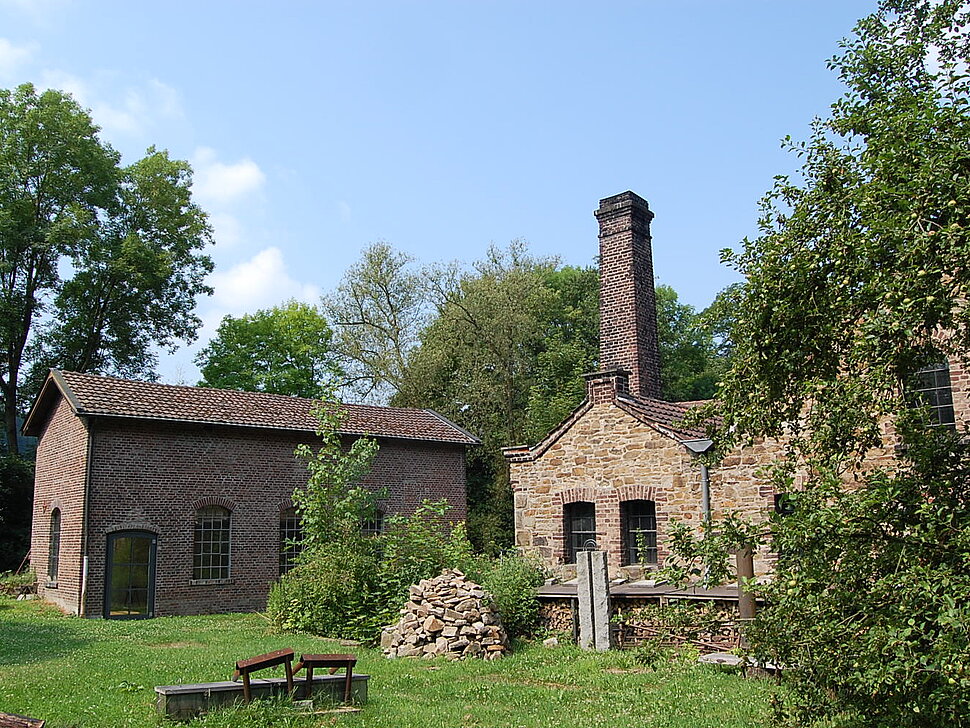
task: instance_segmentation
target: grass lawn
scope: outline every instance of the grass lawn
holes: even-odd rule
[[[187,724],[178,724],[156,717],[153,686],[228,679],[234,660],[289,646],[297,652],[348,652],[331,641],[304,635],[274,634],[257,614],[164,618],[141,621],[80,620],[37,602],[19,602],[0,596],[0,710],[46,719],[48,728],[151,726],[286,726],[296,728],[315,726],[474,727],[598,727],[740,728],[766,722],[772,685],[692,664],[670,665],[655,671],[643,669],[630,653],[589,654],[570,647],[526,646],[507,658],[491,663],[384,659],[376,649],[353,648],[359,659],[357,671],[370,674],[369,701],[359,714],[301,716],[282,703],[258,703],[214,713]]]

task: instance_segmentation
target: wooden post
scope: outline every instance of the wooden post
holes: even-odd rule
[[[754,575],[753,558],[753,552],[750,546],[737,550],[736,555],[736,566],[738,586],[738,599],[739,619],[742,624],[741,639],[741,645],[745,643],[743,635],[743,626],[751,621],[755,615],[755,600],[753,595],[745,585],[745,580],[752,579]]]

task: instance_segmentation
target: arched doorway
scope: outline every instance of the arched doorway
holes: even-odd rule
[[[157,534],[145,531],[120,531],[108,534],[106,568],[104,617],[116,619],[150,618],[154,616],[154,589]]]

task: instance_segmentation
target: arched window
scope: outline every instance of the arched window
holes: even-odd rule
[[[55,508],[51,513],[50,522],[49,547],[48,564],[48,578],[50,582],[56,582],[58,574],[61,527],[61,512],[59,508]]]
[[[657,547],[657,533],[656,510],[654,501],[646,500],[630,500],[621,502],[621,516],[623,547],[623,563],[630,564],[656,564],[658,560]]]
[[[564,510],[565,552],[566,563],[575,563],[577,553],[591,549],[596,538],[595,507],[592,502],[573,502],[565,505]]]
[[[229,510],[220,506],[206,506],[197,511],[196,516],[194,541],[193,580],[209,580],[228,579],[230,575],[230,550],[231,514]]]
[[[289,571],[295,565],[297,556],[301,553],[303,536],[300,517],[293,507],[281,511],[279,527],[279,572],[281,576]]]

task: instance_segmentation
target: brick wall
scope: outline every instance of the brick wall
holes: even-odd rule
[[[88,616],[103,614],[107,534],[122,530],[142,530],[157,533],[155,615],[196,614],[263,609],[271,583],[278,577],[280,510],[289,506],[291,491],[307,482],[306,466],[292,454],[301,441],[313,445],[314,436],[308,433],[100,418],[92,423],[89,570],[86,609]],[[466,515],[464,453],[463,446],[417,441],[381,439],[375,466],[364,482],[373,489],[387,488],[389,494],[382,504],[387,513],[412,512],[422,499],[446,499],[453,505],[449,518],[462,521]],[[227,583],[192,583],[195,509],[208,504],[223,505],[231,510],[231,577]],[[52,482],[72,504],[83,490],[83,461],[65,476],[58,448],[77,449],[80,421],[61,402],[54,415],[60,429],[48,428],[48,433],[63,434],[56,440],[44,436],[38,455],[38,494]],[[79,575],[79,549],[72,550],[70,562],[64,547],[81,522],[78,508],[65,509],[61,569],[76,598]],[[46,556],[46,534],[37,529],[35,551]],[[46,566],[35,561],[38,571]]]
[[[31,547],[31,565],[37,574],[39,595],[69,612],[76,613],[78,609],[81,581],[82,558],[81,551],[84,486],[87,458],[87,431],[83,421],[75,416],[66,402],[62,399],[53,410],[40,438],[36,455],[37,466],[35,477]],[[51,514],[56,507],[61,510],[61,528],[58,572],[56,584],[48,581],[48,563]]]
[[[660,398],[660,364],[657,334],[656,303],[650,232],[650,223],[653,217],[646,201],[630,191],[601,200],[599,209],[594,212],[599,224],[600,316],[600,369],[622,368],[630,372],[630,389],[635,397]]]

